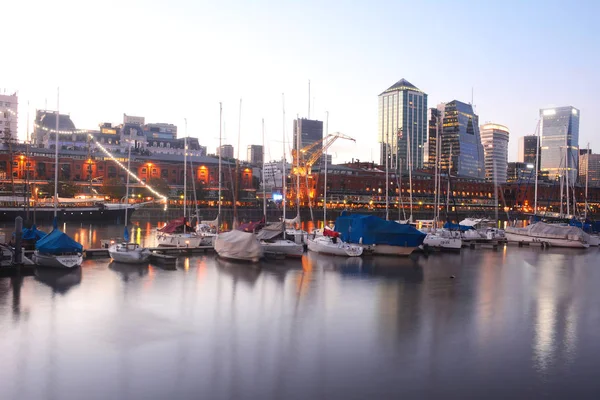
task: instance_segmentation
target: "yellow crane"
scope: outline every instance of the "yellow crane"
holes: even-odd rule
[[[299,152],[296,149],[292,150],[293,164],[294,175],[301,176],[311,175],[311,168],[322,156],[325,151],[338,139],[350,140],[355,142],[356,140],[353,138],[340,132],[336,132],[327,135],[322,139],[301,148]]]

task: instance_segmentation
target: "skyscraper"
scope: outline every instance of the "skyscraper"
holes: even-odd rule
[[[485,177],[486,181],[495,182],[501,184],[507,182],[508,152],[509,132],[508,128],[502,125],[490,123],[486,123],[480,127],[481,139],[484,152],[484,157]]]
[[[406,170],[410,164],[413,169],[424,168],[424,145],[427,139],[427,94],[406,80],[401,79],[378,96],[378,138],[380,145],[380,164],[385,165],[387,153],[390,170],[400,170],[399,164],[403,162],[402,169]],[[411,163],[408,162],[408,141],[410,137],[410,147]]]
[[[296,151],[298,142],[297,137],[298,132],[300,132],[300,149],[304,148],[323,139],[323,122],[321,121],[302,118],[300,119],[294,120],[293,133],[293,141],[294,139],[293,147]],[[303,154],[304,160],[308,160],[311,156],[322,149],[322,145],[316,145],[314,148]],[[315,163],[318,165],[320,161]]]
[[[9,140],[16,142],[17,138],[18,103],[18,95],[16,93],[10,95],[0,94],[0,135],[5,142]]]
[[[428,133],[427,140],[424,146],[424,168],[435,168],[436,158],[436,150],[438,133],[441,129],[441,125],[440,112],[437,108],[429,108],[427,112],[428,128]]]
[[[248,145],[247,150],[247,160],[249,163],[254,165],[258,165],[262,164],[263,160],[263,146],[261,145]]]
[[[537,155],[538,137],[535,135],[527,135],[519,138],[519,143],[518,162],[531,163],[535,164],[535,160]]]
[[[439,105],[438,108],[442,114],[443,126],[441,134],[441,154],[440,159],[442,172],[447,171],[450,165],[452,175],[471,178],[481,179],[485,179],[484,158],[484,153],[481,141],[478,122],[478,116],[475,114],[471,105],[455,100],[451,102]],[[452,155],[451,161],[450,154]]]
[[[579,110],[571,106],[554,108],[540,109],[541,155],[541,174],[546,176],[550,179],[556,180],[565,175],[565,171],[568,171],[568,178],[570,182],[574,182],[577,176],[579,155]]]
[[[234,149],[232,145],[228,144],[225,144],[217,148],[217,155],[219,155],[220,154],[222,158],[226,158],[233,159],[234,157]]]

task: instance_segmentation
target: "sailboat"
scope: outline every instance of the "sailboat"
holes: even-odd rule
[[[158,246],[169,247],[193,247],[208,246],[212,245],[213,238],[208,239],[203,236],[196,234],[195,230],[188,224],[186,212],[187,192],[187,131],[184,140],[184,173],[183,208],[183,217],[170,222],[161,228],[157,229],[157,240]]]
[[[32,259],[36,265],[43,267],[68,268],[77,268],[83,263],[83,246],[58,229],[57,215],[58,203],[58,172],[59,168],[58,163],[59,110],[59,98],[57,92],[57,107],[55,133],[55,176],[54,211],[53,230],[47,235],[37,241],[35,245],[35,250]]]
[[[140,247],[137,243],[130,243],[129,233],[127,223],[127,206],[125,209],[125,224],[123,237],[124,239],[122,243],[117,243],[110,246],[108,250],[110,257],[115,261],[125,263],[142,263],[148,261],[151,254],[149,249]],[[128,203],[129,195],[129,174],[127,174],[126,187],[126,200]],[[129,142],[128,163],[127,169],[130,170],[131,145]]]
[[[284,221],[268,225],[264,227],[257,233],[257,237],[259,240],[265,254],[281,254],[287,257],[301,258],[304,252],[304,246],[300,243],[290,240],[286,238],[286,221]],[[263,218],[266,222],[267,215],[266,210],[266,200],[264,168],[264,156],[263,158],[262,172],[263,192]],[[264,119],[262,122],[263,148],[264,150]]]

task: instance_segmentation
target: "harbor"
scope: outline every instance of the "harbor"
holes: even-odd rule
[[[180,255],[172,269],[151,262],[137,265],[118,264],[106,258],[85,258],[80,269],[65,271],[38,269],[33,276],[0,279],[0,351],[8,368],[3,369],[0,398],[174,398],[311,398],[386,398],[406,395],[412,398],[441,397],[450,393],[457,397],[509,398],[528,392],[532,397],[589,398],[597,386],[592,366],[599,348],[595,335],[600,275],[596,267],[597,248],[584,250],[510,245],[501,245],[498,250],[465,248],[459,253],[414,254],[409,257],[336,257],[307,252],[299,259],[263,260],[254,265],[221,260],[213,252]],[[120,235],[119,227],[66,225],[65,232],[88,248],[100,248],[100,239]],[[131,229],[141,244],[153,248],[155,230],[138,221]],[[465,379],[482,385],[465,386]]]

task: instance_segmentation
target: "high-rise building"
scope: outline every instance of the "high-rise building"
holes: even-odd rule
[[[535,169],[533,163],[513,162],[509,162],[507,166],[507,182],[534,182]]]
[[[509,134],[509,129],[505,126],[492,123],[486,123],[480,127],[481,142],[484,150],[484,157],[485,177],[486,181],[495,182],[499,184],[506,183],[507,179],[508,150]]]
[[[590,150],[589,154],[588,152],[579,155],[579,182],[584,185],[586,181],[586,172],[588,175],[588,185],[591,187],[596,187],[600,186],[600,154],[592,154]]]
[[[293,149],[296,150],[298,145],[298,132],[301,132],[300,138],[299,148],[302,149],[310,145],[323,140],[323,122],[321,121],[302,118],[300,119],[294,120],[293,133]],[[316,146],[303,154],[304,160],[310,159],[315,153],[322,150],[322,145],[314,145]]]
[[[387,154],[390,170],[400,170],[400,163],[404,163],[401,169],[406,170],[411,164],[413,169],[424,168],[424,145],[427,139],[427,94],[406,80],[401,79],[378,96],[378,138],[380,145],[380,163],[385,166]],[[408,145],[410,139],[410,149],[411,163],[408,162]]]
[[[540,110],[541,154],[541,160],[540,167],[541,174],[552,180],[558,180],[559,178],[567,176],[570,182],[574,182],[577,176],[579,156],[579,110],[571,106],[541,109]],[[568,170],[568,174],[564,173]]]
[[[436,149],[438,141],[437,138],[438,134],[441,130],[441,126],[440,111],[436,108],[429,108],[427,112],[428,128],[428,133],[427,140],[424,146],[424,168],[435,168],[437,150]]]
[[[535,164],[535,160],[537,156],[538,148],[538,136],[534,135],[527,135],[519,138],[518,161],[525,163],[531,163]]]
[[[145,118],[143,117],[127,115],[128,114],[123,114],[123,124],[131,124],[135,125],[142,126],[145,124]]]
[[[443,126],[441,134],[441,147],[440,160],[442,172],[448,171],[449,166],[452,175],[469,178],[481,179],[485,179],[484,157],[484,153],[479,130],[478,117],[474,112],[471,105],[455,100],[438,106],[443,122]]]
[[[10,139],[15,142],[17,141],[18,133],[17,129],[18,111],[18,96],[16,92],[10,95],[0,94],[0,139],[4,142]]]
[[[234,157],[234,149],[232,145],[228,144],[225,144],[217,148],[217,156],[220,154],[222,158],[228,158],[233,159]]]
[[[261,165],[263,162],[263,146],[261,145],[248,145],[247,150],[247,159],[248,163],[255,165]]]

